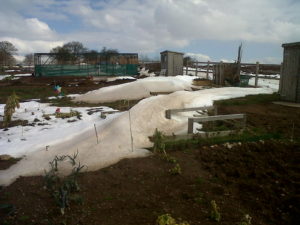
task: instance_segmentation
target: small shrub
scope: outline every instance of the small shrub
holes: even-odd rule
[[[189,223],[185,222],[186,221],[177,223],[175,219],[169,214],[164,214],[158,217],[156,222],[157,224],[158,225],[189,225]]]
[[[240,223],[238,224],[241,225],[251,225],[251,223],[252,217],[249,215],[248,214],[244,215],[244,216]]]
[[[211,204],[211,211],[210,218],[215,221],[218,222],[220,221],[221,217],[221,215],[218,210],[219,210],[219,209],[214,199],[213,201],[212,199]]]
[[[179,164],[177,163],[174,168],[170,169],[169,172],[173,175],[180,175],[181,173],[181,168]]]
[[[14,91],[12,95],[8,97],[6,104],[4,108],[4,126],[7,127],[11,121],[12,116],[15,111],[15,108],[19,108],[20,106],[19,102],[19,98]]]
[[[164,138],[165,138],[162,132],[158,131],[158,130],[156,127],[153,137],[153,143],[154,141],[153,152],[156,153],[165,153],[165,149]]]

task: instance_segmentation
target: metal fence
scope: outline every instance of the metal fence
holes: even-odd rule
[[[135,53],[120,53],[108,55],[97,53],[92,56],[84,53],[75,55],[71,55],[52,53],[37,53],[34,55],[35,67],[35,76],[100,76],[113,76],[138,75],[138,55]]]

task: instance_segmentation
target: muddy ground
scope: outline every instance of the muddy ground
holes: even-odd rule
[[[252,224],[260,225],[275,224],[300,224],[300,211],[299,207],[300,193],[300,173],[299,159],[300,143],[296,139],[300,137],[300,109],[272,104],[272,102],[254,103],[241,99],[241,101],[224,104],[218,104],[218,114],[241,113],[247,113],[247,126],[252,130],[280,133],[283,139],[253,142],[237,143],[232,145],[224,144],[200,145],[192,148],[180,149],[175,145],[173,149],[168,150],[168,154],[176,159],[182,174],[174,174],[176,163],[169,162],[156,155],[147,158],[125,159],[114,165],[94,172],[81,173],[78,179],[80,188],[63,216],[52,194],[45,187],[45,179],[41,177],[22,177],[8,187],[2,187],[0,191],[0,224],[34,224],[38,225],[63,224],[73,225],[77,224],[128,225],[156,224],[156,220],[159,215],[168,213],[178,220],[186,221],[192,224],[211,224],[240,225],[243,217],[247,214],[252,217]],[[210,203],[212,199],[216,201],[221,217],[220,222],[216,222],[210,216],[211,210]],[[13,160],[9,163],[0,161],[0,169],[4,169],[16,162]]]

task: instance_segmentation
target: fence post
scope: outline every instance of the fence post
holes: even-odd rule
[[[188,75],[188,60],[186,60],[186,75]]]
[[[197,76],[198,72],[198,62],[196,60],[196,69],[195,76]]]
[[[209,79],[209,67],[210,61],[208,61],[207,64],[206,79]]]
[[[224,72],[223,61],[221,61],[219,65],[220,65],[219,72],[219,85],[224,85],[225,84],[224,79]]]
[[[259,66],[259,62],[256,62],[256,69],[255,82],[255,86],[257,89],[258,84],[258,80]]]

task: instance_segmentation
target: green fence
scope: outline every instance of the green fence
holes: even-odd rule
[[[111,64],[105,64],[101,65],[102,64],[98,65],[35,65],[35,76],[109,76],[113,75],[118,76],[133,75],[137,75],[138,73],[138,65],[136,64],[127,64],[123,65]]]

